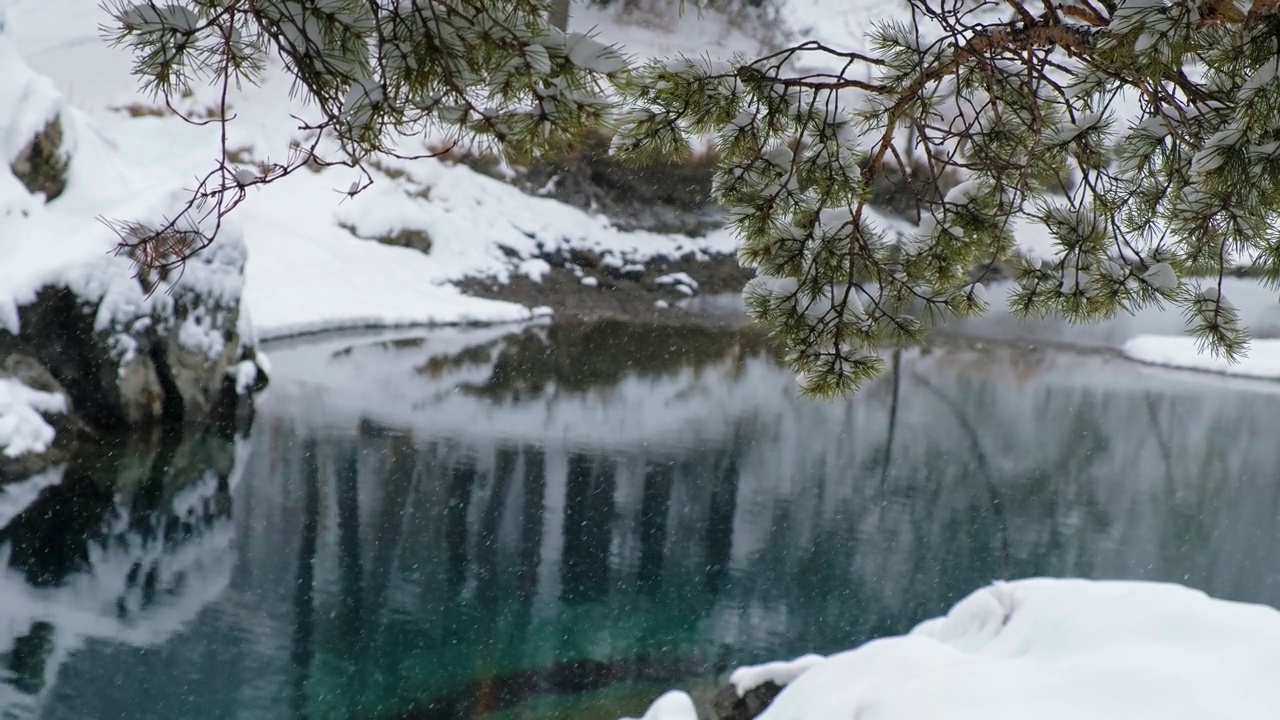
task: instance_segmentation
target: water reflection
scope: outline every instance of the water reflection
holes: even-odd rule
[[[18,482],[0,485],[0,659],[0,717],[36,717],[49,702],[63,665],[93,641],[131,647],[152,647],[169,641],[229,584],[234,560],[230,496],[236,449],[232,441],[209,438],[181,440],[166,438],[109,448],[83,449],[67,464]]]
[[[964,348],[901,357],[898,369],[848,404],[798,401],[791,376],[774,365],[759,342],[728,333],[706,341],[695,366],[644,364],[642,373],[619,373],[620,360],[565,383],[569,368],[609,352],[608,333],[537,330],[513,339],[473,332],[303,346],[273,355],[274,381],[241,464],[178,450],[173,461],[120,456],[113,464],[85,464],[82,478],[4,489],[5,494],[32,498],[19,512],[0,516],[7,556],[0,614],[7,694],[43,703],[46,717],[460,718],[636,715],[659,688],[741,663],[844,647],[907,628],[994,578],[1047,574],[1177,580],[1228,598],[1280,604],[1280,560],[1272,552],[1280,509],[1280,450],[1269,436],[1277,415],[1274,393],[1262,385],[1212,387],[1103,358]],[[535,351],[559,353],[534,382],[494,381]],[[676,353],[681,335],[654,332],[647,358]],[[164,626],[158,607],[185,608]],[[8,600],[41,594],[31,608]],[[632,695],[609,694],[620,685],[641,689]]]

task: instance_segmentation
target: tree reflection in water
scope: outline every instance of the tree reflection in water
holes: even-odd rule
[[[850,647],[870,638],[904,631],[994,578],[1051,575],[1176,580],[1231,599],[1280,603],[1280,560],[1270,553],[1280,515],[1280,450],[1268,437],[1277,410],[1272,398],[1143,373],[1108,358],[962,349],[903,355],[890,375],[849,403],[809,403],[794,398],[794,381],[755,344],[723,338],[703,343],[696,366],[660,369],[655,360],[680,334],[657,335],[636,375],[618,360],[565,384],[575,362],[589,363],[607,334],[583,331],[556,336],[592,340],[540,364],[514,353],[548,349],[536,334],[453,346],[443,357],[430,341],[301,348],[273,356],[276,383],[262,406],[247,456],[233,474],[230,451],[180,447],[163,463],[153,451],[119,452],[110,460],[75,463],[31,493],[6,485],[3,497],[32,497],[0,530],[6,551],[0,611],[6,694],[51,707],[52,717],[341,717],[436,718],[544,716],[605,699],[619,685],[638,689],[625,705],[597,709],[614,717],[640,712],[657,691],[743,663]],[[511,376],[526,365],[537,370],[536,383]],[[289,385],[291,361],[308,380]]]
[[[6,717],[39,716],[50,695],[63,664],[84,645],[93,641],[148,648],[169,641],[220,595],[230,581],[235,558],[230,497],[237,455],[235,441],[213,437],[165,437],[108,447],[82,448],[67,463],[34,477],[0,485],[0,562],[0,665],[8,669],[0,686],[0,705]]]

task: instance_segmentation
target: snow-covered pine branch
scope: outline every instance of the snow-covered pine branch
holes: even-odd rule
[[[558,32],[547,23],[549,3],[536,0],[189,0],[175,4],[117,5],[115,36],[132,47],[147,86],[168,97],[197,76],[210,75],[224,84],[259,73],[270,55],[277,55],[319,112],[313,129],[340,141],[340,161],[358,166],[372,155],[393,151],[396,138],[443,127],[459,138],[486,140],[509,154],[529,156],[598,128],[614,133],[613,151],[637,160],[686,152],[693,134],[715,134],[720,165],[714,187],[741,239],[741,260],[761,275],[747,291],[752,316],[784,341],[806,390],[821,396],[848,392],[880,370],[883,347],[919,342],[938,320],[982,312],[991,267],[1012,267],[1016,311],[1090,320],[1164,301],[1183,307],[1191,330],[1214,350],[1233,357],[1247,348],[1247,334],[1221,291],[1221,277],[1244,263],[1274,277],[1280,267],[1280,82],[1280,2],[1220,0],[990,0],[968,3],[910,0],[911,21],[879,25],[865,54],[807,41],[760,58],[681,58],[637,64],[588,36]],[[221,216],[249,186],[287,176],[285,164],[272,173],[245,179],[221,169],[192,206]],[[893,178],[912,178],[912,230],[890,227],[868,206],[876,191]],[[1028,261],[1016,253],[1016,233],[1039,224],[1055,243],[1052,257]]]

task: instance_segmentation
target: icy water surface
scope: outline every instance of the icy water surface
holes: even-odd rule
[[[848,648],[873,637],[902,632],[992,579],[1047,575],[1173,580],[1231,599],[1280,604],[1280,442],[1280,400],[1273,385],[1218,382],[1151,370],[1101,356],[968,347],[902,357],[898,384],[888,375],[848,403],[800,402],[793,379],[769,360],[761,342],[726,332],[631,327],[605,323],[526,331],[459,330],[314,340],[272,351],[274,376],[250,438],[237,442],[202,437],[83,456],[58,471],[0,488],[0,718],[613,718],[639,714],[660,691],[676,685],[706,694],[735,664]]]

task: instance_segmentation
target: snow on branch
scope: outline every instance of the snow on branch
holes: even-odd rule
[[[612,132],[614,153],[636,161],[685,154],[694,135],[715,135],[719,165],[714,188],[741,240],[740,260],[760,274],[746,292],[752,316],[785,343],[805,391],[823,396],[851,391],[881,370],[881,348],[922,342],[936,323],[984,311],[988,284],[1002,276],[1015,281],[1010,303],[1017,312],[1091,320],[1161,302],[1182,307],[1190,330],[1214,351],[1234,359],[1248,347],[1248,337],[1221,294],[1222,278],[1242,265],[1276,276],[1280,265],[1280,72],[1275,0],[1063,0],[909,0],[909,17],[875,26],[868,51],[856,52],[808,40],[757,58],[679,58],[638,63],[587,34],[561,32],[547,23],[548,3],[537,0],[186,0],[117,5],[111,34],[135,53],[137,74],[167,100],[198,76],[211,75],[222,89],[223,161],[193,191],[194,235],[172,228],[121,227],[121,246],[146,267],[178,263],[213,240],[222,219],[252,186],[279,181],[306,163],[340,163],[359,168],[373,155],[395,152],[400,138],[438,130],[524,158],[575,142],[588,129]],[[250,174],[226,162],[227,91],[240,79],[257,77],[272,57],[291,74],[320,117],[302,125],[316,140],[295,158]],[[1019,238],[1030,231],[1048,237],[1049,256],[1031,257],[1019,251]]]

